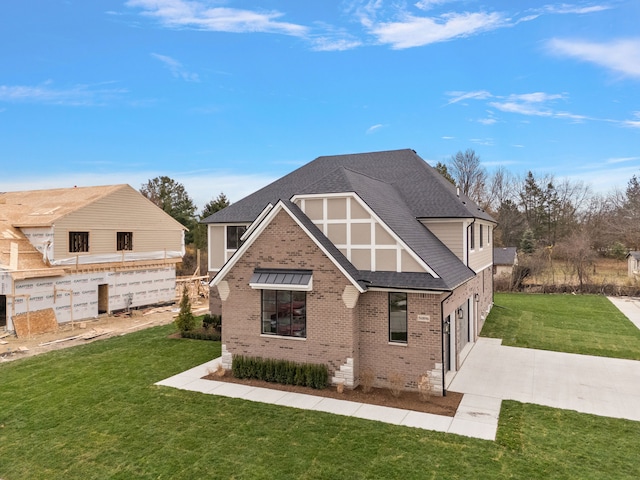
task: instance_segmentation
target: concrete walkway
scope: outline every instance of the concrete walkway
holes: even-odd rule
[[[288,392],[272,389],[201,379],[209,373],[217,369],[220,359],[218,358],[156,383],[158,385],[209,394],[316,411],[348,416],[416,428],[456,434],[488,440],[495,440],[501,400],[492,396],[465,394],[454,417],[444,416],[348,401],[311,395]]]
[[[606,297],[639,329],[640,329],[640,299],[633,297]]]
[[[471,351],[463,366],[448,387],[452,391],[489,397],[501,400],[508,399],[599,415],[640,421],[640,361],[620,359],[502,346],[500,339],[480,338]]]
[[[605,416],[640,421],[640,361],[629,360],[502,346],[501,340],[481,337],[472,348],[463,365],[449,386],[449,390],[465,394],[455,416],[449,417],[302,394],[201,379],[216,369],[221,359],[216,359],[155,384],[204,393],[284,406],[324,412],[490,440],[495,440],[502,399],[508,399]],[[634,324],[640,328],[640,298],[609,298]]]

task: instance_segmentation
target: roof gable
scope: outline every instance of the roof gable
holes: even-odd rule
[[[294,221],[345,276],[360,293],[364,292],[365,288],[358,282],[359,272],[353,266],[344,256],[320,231],[304,214],[296,205],[288,201],[279,201],[262,219],[258,225],[252,228],[252,232],[241,246],[225,264],[222,268],[210,282],[210,286],[216,286],[227,274],[236,263],[257,239],[264,230],[276,217],[280,212],[284,212],[291,217]]]

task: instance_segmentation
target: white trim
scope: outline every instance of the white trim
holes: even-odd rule
[[[312,291],[313,283],[313,277],[309,281],[308,285],[288,284],[271,284],[249,283],[249,285],[252,289],[265,290],[295,291]]]
[[[260,333],[260,337],[267,338],[274,338],[290,340],[302,341],[306,341],[308,339],[305,337],[288,336],[284,335],[270,334]]]
[[[393,288],[395,287],[369,287],[367,291],[372,292],[404,292],[414,294],[425,294],[440,295],[451,290],[425,290],[409,289],[401,287]]]
[[[375,212],[365,201],[360,198],[356,192],[345,192],[341,193],[294,195],[291,199],[294,204],[297,200],[316,199],[323,200],[323,208],[322,219],[311,220],[328,238],[328,224],[346,224],[346,245],[336,245],[337,248],[342,248],[346,250],[346,257],[351,260],[351,248],[362,249],[371,249],[371,270],[376,272],[376,250],[398,250],[396,271],[402,273],[402,259],[401,250],[406,250],[410,257],[424,270],[435,278],[440,278],[423,259],[418,256]],[[347,203],[345,219],[327,219],[328,198],[338,198],[353,199],[372,217],[368,219],[351,219],[350,200]],[[351,245],[351,224],[366,224],[371,223],[371,243],[367,245]],[[375,224],[379,224],[383,229],[395,241],[395,245],[379,245],[375,243]]]
[[[278,201],[277,203],[257,226],[249,237],[234,254],[230,260],[225,263],[218,273],[210,282],[210,286],[215,286],[226,276],[229,271],[271,222],[280,211],[284,210],[305,233],[332,262],[340,271],[354,286],[361,294],[366,291],[358,283],[336,260],[326,249],[308,230],[287,207],[282,201]]]
[[[248,238],[251,233],[273,207],[272,203],[268,203],[267,205],[256,218],[247,228],[247,229],[240,239],[243,242]]]

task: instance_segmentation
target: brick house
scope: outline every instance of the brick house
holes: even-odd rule
[[[327,364],[334,382],[344,382],[347,387],[357,387],[364,371],[372,372],[377,386],[386,386],[391,376],[403,376],[405,389],[416,389],[420,378],[427,375],[434,393],[443,394],[477,337],[492,304],[492,232],[496,222],[421,159],[412,149],[321,157],[202,221],[208,225],[209,269],[211,273],[211,312],[223,314],[223,363],[229,369],[236,354]]]

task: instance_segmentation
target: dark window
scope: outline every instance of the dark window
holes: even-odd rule
[[[407,293],[391,292],[389,294],[389,342],[407,343]]]
[[[475,247],[475,239],[474,228],[474,224],[471,224],[469,227],[469,247],[472,251]]]
[[[480,225],[479,228],[479,237],[480,241],[479,246],[481,248],[483,248],[483,243],[484,239],[483,232],[483,225]]]
[[[268,334],[306,338],[306,292],[300,291],[266,290],[262,290],[262,323],[261,330],[263,334]]]
[[[69,252],[89,252],[89,232],[69,232]]]
[[[231,249],[235,250],[239,248],[242,244],[241,239],[242,235],[247,231],[247,227],[243,226],[227,226],[227,249]]]
[[[133,250],[133,242],[132,240],[133,236],[133,232],[117,232],[117,251],[128,250]]]

